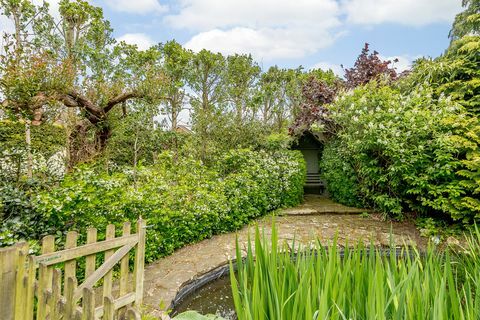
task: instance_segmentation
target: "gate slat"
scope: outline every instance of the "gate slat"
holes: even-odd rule
[[[135,279],[134,281],[135,285],[135,291],[136,295],[135,306],[140,307],[143,302],[143,296],[144,268],[145,246],[145,221],[140,218],[137,223],[137,230],[138,242],[135,255],[134,275]]]
[[[127,253],[124,258],[123,257],[121,261],[120,278],[120,286],[119,293],[120,297],[124,295],[128,292],[128,288],[129,266],[129,254]],[[123,226],[123,236],[127,236],[130,235],[131,230],[131,226],[130,222],[125,222]]]
[[[39,267],[39,279],[37,291],[38,300],[37,309],[37,315],[36,319],[39,320],[46,319],[47,314],[47,310],[46,298],[45,293],[48,287],[49,287],[47,283],[48,279],[47,268],[48,268],[45,264],[41,263]]]
[[[27,285],[25,277],[26,270],[25,266],[27,261],[28,249],[28,244],[23,242],[23,243],[18,244],[18,254],[16,264],[16,268],[17,272],[16,277],[15,302],[15,320],[24,320],[26,315],[26,311],[24,303],[23,303],[26,296],[27,290]]]
[[[48,307],[46,304],[46,298],[44,295],[45,290],[49,290],[51,287],[53,274],[51,269],[45,264],[43,264],[43,268],[40,268],[39,275],[39,281],[38,298],[42,303],[38,303],[37,320],[45,320],[48,312]],[[42,254],[46,254],[54,252],[55,246],[55,238],[50,235],[42,238]]]
[[[0,263],[0,300],[1,304],[0,313],[0,319],[5,320],[13,320],[15,307],[15,276],[16,274],[15,269],[15,265],[17,252],[17,248],[11,247],[12,248],[0,249],[0,261],[3,263]]]
[[[26,297],[25,310],[26,308],[25,320],[32,320],[34,316],[34,293],[35,289],[36,271],[36,267],[33,256],[28,256],[28,272],[26,280]]]
[[[94,254],[86,256],[85,278],[87,278],[95,271],[96,263],[96,254]],[[87,232],[87,244],[91,244],[96,242],[97,240],[97,229],[95,228],[89,228]]]
[[[104,309],[103,320],[114,320],[114,314],[115,310],[113,300],[112,298],[107,296],[108,297],[104,297]]]
[[[83,291],[83,298],[82,302],[83,306],[83,320],[91,320],[95,319],[95,297],[93,289],[88,288],[84,288]]]
[[[76,278],[76,261],[77,260],[74,259],[67,261],[65,263],[65,279],[71,278],[75,280]],[[70,231],[69,233],[68,231],[66,238],[65,249],[71,249],[76,247],[77,245],[77,241],[78,235],[76,231]]]
[[[76,309],[76,301],[74,301],[74,295],[76,279],[75,281],[74,278],[70,277],[65,279],[65,289],[64,293],[65,297],[65,312],[64,319],[71,319],[74,317]]]
[[[61,315],[61,313],[59,309],[58,302],[61,298],[61,287],[62,273],[60,269],[54,269],[53,272],[52,294],[49,305],[50,305],[51,319],[54,320],[59,320]]]
[[[113,274],[113,270],[111,269],[105,274],[104,278],[103,287],[103,297],[110,297],[112,293]],[[106,240],[110,240],[115,238],[115,227],[112,223],[107,226],[106,233]],[[105,261],[106,261],[114,254],[114,250],[107,250],[109,251],[105,251]]]

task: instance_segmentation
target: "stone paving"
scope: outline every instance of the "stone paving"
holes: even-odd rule
[[[343,246],[347,242],[352,243],[361,239],[368,242],[372,241],[379,246],[389,246],[392,234],[395,245],[416,244],[422,247],[425,243],[412,223],[408,222],[398,222],[382,221],[381,216],[377,214],[360,215],[364,210],[342,206],[326,198],[318,196],[306,196],[304,203],[297,207],[283,210],[279,212],[280,216],[274,218],[280,240],[294,240],[308,246],[315,238],[326,244],[336,237],[339,245]],[[148,265],[145,270],[144,301],[146,312],[154,316],[161,316],[163,312],[171,303],[180,288],[186,283],[218,267],[225,265],[235,254],[235,240],[237,235],[241,246],[246,246],[249,231],[253,233],[254,225],[249,225],[235,233],[218,235],[195,244],[190,245],[178,250],[170,256]],[[268,236],[271,230],[272,217],[265,217],[256,221]]]

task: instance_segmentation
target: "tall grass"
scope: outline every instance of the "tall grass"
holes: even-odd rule
[[[430,319],[434,320],[451,319],[480,319],[480,230],[476,228],[464,249],[459,251],[428,249],[423,255],[416,248],[402,249],[391,249],[386,252],[371,245],[357,244],[352,248],[345,248],[342,255],[335,242],[326,248],[318,241],[312,250],[301,250],[297,244],[279,245],[276,231],[273,227],[271,240],[261,235],[257,228],[253,243],[249,240],[246,259],[242,259],[241,250],[237,241],[237,274],[231,271],[231,282],[236,311],[239,320],[254,320],[269,319],[273,320],[334,319]]]

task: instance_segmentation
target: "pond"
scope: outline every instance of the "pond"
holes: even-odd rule
[[[228,268],[224,268],[218,271],[210,273],[204,277],[185,286],[179,293],[172,303],[172,316],[190,310],[195,310],[202,314],[216,314],[228,320],[237,320],[231,288],[229,272]]]
[[[173,317],[183,312],[191,310],[197,311],[201,314],[214,314],[222,317],[228,320],[237,320],[231,288],[229,271],[229,267],[225,266],[214,270],[199,278],[186,284],[179,292],[173,301],[171,306],[172,312],[171,316]],[[382,256],[389,257],[392,253],[390,249],[384,248],[375,248]],[[395,250],[394,254],[398,260],[404,257],[406,253],[401,250]],[[342,249],[338,254],[343,258],[344,254]],[[296,261],[296,254],[292,259]],[[418,254],[423,256],[423,252]],[[368,256],[369,250],[366,251]],[[412,256],[412,251],[409,251]]]

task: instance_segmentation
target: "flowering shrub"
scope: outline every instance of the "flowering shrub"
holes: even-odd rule
[[[57,125],[43,124],[39,126],[31,126],[31,136],[32,168],[35,178],[46,180],[47,179],[57,179],[62,177],[65,171],[65,132],[63,128]],[[25,177],[27,170],[27,146],[25,142],[25,124],[21,122],[17,122],[5,120],[0,120],[0,179],[4,181],[8,180],[17,182]]]
[[[423,212],[445,214],[456,220],[469,221],[480,218],[480,207],[478,183],[478,166],[480,142],[480,124],[477,118],[466,113],[462,106],[444,97],[433,99],[430,91],[420,88],[408,94],[401,94],[394,89],[376,84],[370,84],[342,96],[331,106],[332,117],[340,128],[336,140],[329,146],[334,152],[325,152],[323,168],[328,170],[332,161],[345,168],[340,179],[331,170],[324,174],[332,194],[346,182],[356,181],[356,188],[351,189],[351,197],[359,196],[366,204],[400,218],[405,211],[413,210]],[[341,195],[336,199],[345,202],[345,196]]]
[[[282,151],[268,153],[264,151],[237,150],[226,153],[210,168],[191,158],[183,158],[175,161],[173,153],[165,152],[161,154],[157,165],[134,170],[130,168],[110,174],[96,172],[91,168],[80,169],[65,178],[61,185],[39,195],[37,201],[37,208],[42,214],[50,229],[56,231],[79,230],[82,235],[87,227],[94,226],[102,233],[108,223],[115,223],[119,228],[123,221],[135,221],[140,215],[148,222],[146,260],[152,261],[162,256],[167,255],[186,244],[210,237],[214,234],[238,229],[252,219],[282,207],[295,205],[301,201],[305,176],[305,165],[301,154],[296,151]]]

